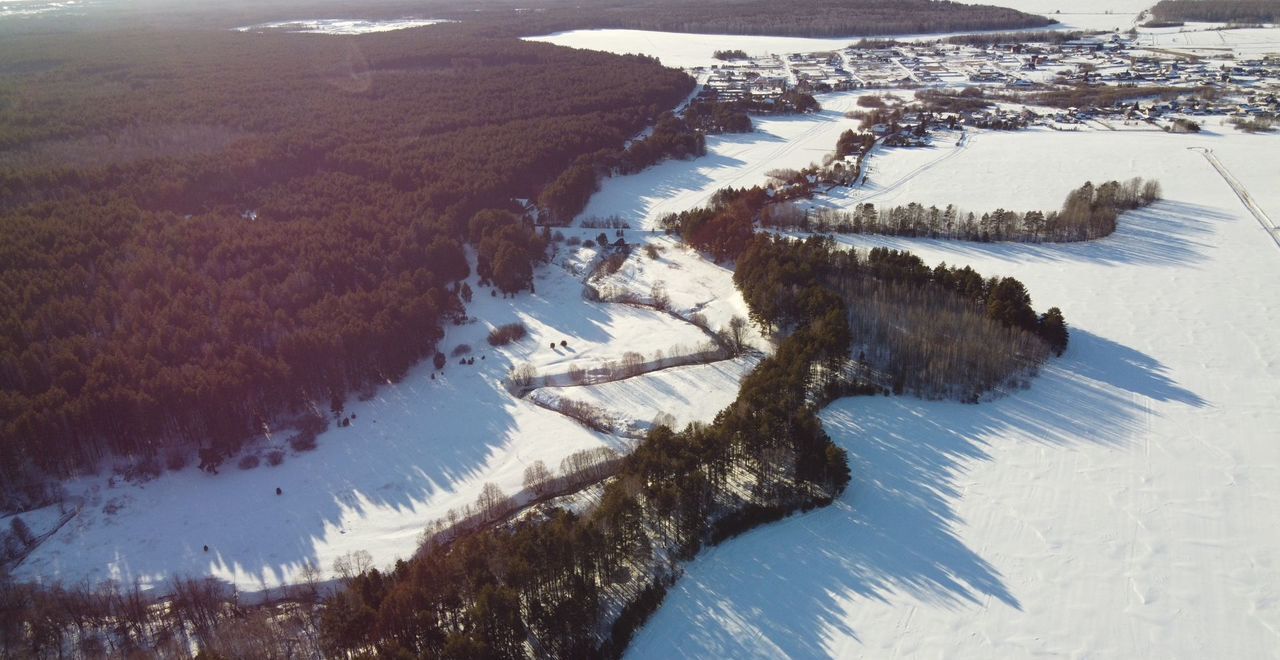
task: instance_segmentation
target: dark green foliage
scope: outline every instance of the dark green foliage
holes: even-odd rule
[[[477,10],[471,6],[456,14],[438,14],[489,24],[506,34],[535,35],[575,29],[598,28],[616,28],[713,34],[735,34],[828,37],[886,34],[905,34],[1030,28],[1053,24],[1052,20],[1001,7],[921,0],[894,0],[890,2],[870,0],[728,0],[702,2],[685,2],[674,0],[598,0],[594,2],[551,2],[536,12],[512,12],[508,9]]]
[[[842,133],[838,139],[835,152],[835,159],[839,160],[851,155],[859,154],[869,150],[875,141],[874,135],[863,133],[857,133],[850,129]]]
[[[546,260],[546,241],[527,220],[505,211],[485,210],[472,217],[468,225],[470,239],[477,247],[477,272],[483,285],[491,282],[499,291],[510,294],[532,287],[533,267]]]
[[[1179,24],[1186,21],[1255,24],[1280,22],[1280,3],[1275,0],[1161,0],[1151,9],[1156,20]]]
[[[1048,344],[1055,355],[1062,355],[1068,345],[1069,333],[1064,317],[1058,307],[1052,307],[1038,319],[1038,333]]]
[[[824,328],[824,316],[834,310],[847,317],[844,324],[826,323],[830,355],[838,355],[834,347],[843,346],[844,354],[829,363],[830,377],[820,384],[822,397],[873,392],[881,387],[928,398],[953,398],[970,402],[1033,371],[1047,354],[1049,338],[1039,338],[1040,327],[1023,284],[1011,278],[985,280],[969,267],[955,268],[942,264],[932,269],[911,253],[876,247],[865,255],[836,249],[831,239],[815,237],[800,241],[760,237],[756,238],[738,260],[735,279],[750,309],[752,319],[765,327],[785,331],[795,327]],[[858,347],[858,360],[849,362],[850,346]],[[830,459],[816,469],[834,469],[837,461]]]
[[[0,163],[0,481],[11,485],[28,457],[45,470],[61,475],[110,453],[139,454],[209,442],[225,456],[265,422],[286,422],[318,401],[403,375],[411,365],[434,355],[442,324],[464,315],[454,282],[468,275],[461,244],[475,242],[483,275],[506,293],[530,288],[532,268],[544,255],[542,238],[508,214],[469,237],[467,222],[480,211],[536,194],[584,154],[614,149],[688,94],[692,80],[647,58],[567,50],[543,44],[482,38],[456,25],[368,36],[352,42],[285,34],[245,34],[226,31],[26,36],[0,39],[0,61],[19,67],[4,82],[22,104],[0,102],[0,147],[16,153],[64,153],[66,144],[109,144],[154,130],[157,142],[123,154],[107,150],[104,158],[6,160]],[[236,138],[209,148],[166,143],[173,135],[205,135],[209,126]]]
[[[741,60],[748,59],[748,55],[742,49],[732,49],[728,50],[717,50],[712,54],[715,59],[727,61],[734,60]]]
[[[581,157],[568,169],[543,190],[538,198],[539,206],[545,211],[544,222],[553,225],[568,225],[586,205],[590,198],[599,188],[599,180],[605,176],[634,173],[669,158],[688,159],[705,154],[705,138],[703,133],[672,113],[666,112],[659,116],[651,133],[644,138],[633,142],[625,149],[601,150]]]
[[[659,221],[664,230],[680,235],[686,242],[698,249],[708,253],[717,261],[736,258],[744,250],[754,234],[754,219],[770,199],[763,188],[755,187],[739,190],[728,188],[715,192],[708,206],[666,216]]]

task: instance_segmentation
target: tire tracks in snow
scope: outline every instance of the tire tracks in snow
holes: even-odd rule
[[[859,204],[897,190],[906,183],[923,173],[930,170],[946,161],[951,159],[966,149],[972,140],[972,135],[966,131],[960,138],[955,147],[945,154],[914,169],[888,186],[874,192],[858,200]]]
[[[1263,228],[1276,246],[1280,249],[1280,230],[1261,207],[1256,202],[1249,193],[1246,187],[1230,173],[1217,157],[1211,148],[1203,147],[1186,147],[1190,150],[1200,152],[1230,187],[1243,204]]]

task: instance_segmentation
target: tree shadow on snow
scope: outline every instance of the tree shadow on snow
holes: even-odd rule
[[[976,462],[990,460],[990,443],[1035,442],[1062,448],[1092,444],[1124,451],[1152,413],[1146,399],[1202,407],[1208,403],[1170,380],[1161,364],[1147,355],[1090,333],[1075,331],[1067,355],[1050,363],[1029,389],[978,406],[903,397],[862,397],[839,400],[821,414],[829,435],[848,451],[853,477],[849,490],[832,506],[761,528],[707,552],[694,564],[637,642],[633,655],[641,657],[826,657],[824,639],[833,634],[859,638],[846,620],[862,601],[915,602],[943,609],[1023,607],[999,569],[959,536],[966,523],[954,508],[963,495],[965,475]]]

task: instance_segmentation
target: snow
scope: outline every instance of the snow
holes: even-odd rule
[[[713,57],[714,51],[740,49],[753,57],[784,53],[829,51],[843,49],[862,37],[834,38],[808,38],[696,34],[616,29],[573,30],[528,39],[534,41],[541,41],[569,47],[625,54],[642,54],[656,57],[666,66],[677,68],[709,67],[723,63]]]
[[[634,227],[655,228],[663,215],[703,206],[716,191],[727,186],[744,187],[767,184],[767,173],[776,169],[797,169],[822,162],[823,157],[834,152],[837,139],[843,131],[857,128],[860,122],[845,117],[844,113],[855,108],[857,97],[873,91],[864,91],[817,95],[823,111],[805,115],[751,116],[756,129],[753,133],[711,136],[707,138],[707,156],[691,160],[669,160],[635,174],[606,179],[578,219],[618,215]]]
[[[725,63],[714,58],[715,51],[741,49],[750,57],[760,57],[779,54],[823,52],[843,49],[863,39],[894,39],[902,41],[933,41],[970,32],[819,38],[701,34],[620,29],[590,29],[569,31],[527,38],[532,41],[540,41],[568,47],[601,51],[619,54],[641,54],[658,58],[665,66],[687,69],[717,65]],[[1059,30],[1068,26],[1054,25],[1042,29]]]
[[[666,294],[672,312],[687,319],[696,314],[702,315],[712,330],[725,330],[734,317],[749,318],[749,309],[732,280],[733,273],[729,267],[713,263],[673,237],[653,236],[647,242],[657,249],[658,258],[650,258],[643,249],[634,250],[632,255],[615,274],[601,278],[596,285],[606,297],[628,293],[650,302],[655,285]],[[748,328],[746,338],[749,344],[761,350],[769,349],[768,342],[753,328]]]
[[[1258,57],[1270,54],[1280,54],[1280,28],[1274,26],[1254,28],[1222,29],[1221,25],[1191,23],[1184,27],[1165,29],[1142,30],[1138,43],[1143,46],[1211,57],[1231,53],[1239,57]]]
[[[376,565],[385,566],[414,552],[421,529],[451,509],[473,502],[484,482],[494,482],[510,495],[521,490],[524,466],[541,459],[554,470],[567,454],[602,445],[625,451],[631,441],[591,432],[566,417],[510,395],[502,382],[511,366],[529,362],[541,373],[561,373],[574,366],[590,369],[632,351],[673,355],[678,344],[690,348],[707,341],[696,327],[660,312],[619,304],[586,302],[581,280],[573,275],[594,252],[562,248],[554,264],[538,271],[535,296],[525,293],[513,299],[493,297],[472,278],[475,297],[467,312],[479,321],[450,329],[440,348],[447,353],[463,342],[473,347],[474,366],[460,366],[455,357],[434,380],[430,364],[419,365],[399,383],[383,386],[367,401],[348,401],[343,415],[354,415],[350,428],[333,426],[319,437],[316,451],[288,455],[281,465],[240,471],[233,456],[214,477],[189,467],[141,484],[106,475],[70,480],[67,489],[82,511],[12,572],[17,578],[67,582],[140,579],[144,587],[161,587],[173,575],[211,576],[227,580],[246,592],[258,592],[298,580],[300,570],[309,563],[330,577],[334,559],[356,550],[369,550]],[[594,398],[609,406],[611,390],[619,393],[618,409],[647,422],[657,414],[637,409],[660,392],[686,398],[681,419],[706,419],[726,395],[731,400],[744,364],[732,363],[722,368],[701,367],[682,375],[651,375],[641,384],[597,389]],[[526,323],[529,338],[495,350],[484,341],[490,327],[513,321]],[[697,379],[724,389],[701,404],[693,403]],[[715,290],[699,292],[710,300],[735,291],[724,269]],[[692,295],[674,277],[668,286],[674,298],[687,299]],[[288,446],[279,432],[256,451]],[[713,275],[702,273],[697,286],[706,286]],[[548,348],[563,338],[569,348]]]
[[[290,32],[341,35],[353,35],[400,30],[433,25],[452,21],[434,19],[404,19],[391,20],[347,19],[308,19],[276,22],[233,28],[237,32],[258,32],[270,30],[277,30]]]
[[[596,385],[543,388],[532,395],[550,401],[561,398],[590,404],[604,411],[630,428],[642,430],[649,428],[659,414],[665,413],[674,417],[673,428],[681,428],[693,422],[709,423],[717,413],[735,400],[739,383],[760,361],[758,353],[704,365],[694,365],[669,369],[624,380]]]
[[[1051,362],[1030,388],[979,406],[884,397],[841,399],[822,414],[827,431],[850,452],[854,478],[849,490],[834,506],[753,531],[699,556],[634,642],[630,657],[1029,657],[1280,657],[1280,537],[1272,520],[1280,492],[1280,341],[1280,296],[1272,285],[1280,271],[1280,251],[1194,146],[1210,147],[1272,217],[1280,212],[1280,136],[1028,133],[982,134],[963,155],[910,181],[903,192],[925,202],[957,201],[976,207],[1044,207],[1084,180],[1136,175],[1160,178],[1167,200],[1123,217],[1117,234],[1094,243],[1059,245],[979,244],[869,237],[843,238],[843,243],[911,248],[928,262],[969,263],[982,273],[1014,275],[1026,283],[1037,307],[1061,306],[1073,330],[1066,356]]]
[[[911,202],[942,207],[949,205],[978,214],[1000,208],[1023,211],[1034,210],[1048,211],[1060,208],[1067,194],[1087,181],[1123,180],[1137,176],[1171,181],[1176,174],[1174,164],[1184,160],[1150,159],[1150,150],[1176,150],[1183,147],[1227,145],[1236,140],[1228,134],[1204,133],[1194,137],[1167,134],[1156,129],[1122,135],[1126,149],[1116,148],[1117,132],[1086,130],[1069,134],[1045,128],[1034,128],[1016,132],[972,130],[962,146],[956,146],[954,134],[943,133],[934,146],[922,148],[877,149],[870,159],[866,186],[858,189],[840,188],[815,200],[814,206],[850,209],[858,203],[869,202],[879,207],[900,206]],[[1017,172],[1034,172],[1037,176],[1009,176]],[[1115,154],[1107,158],[1095,157],[1100,153]]]
[[[92,4],[92,0],[88,2],[81,0],[67,0],[63,1],[49,0],[5,0],[0,6],[0,18],[33,16],[82,8],[88,4]]]
[[[980,4],[1007,7],[1028,13],[1043,15],[1058,21],[1054,29],[1079,30],[1125,31],[1134,26],[1140,14],[1155,4],[1152,0],[1073,0],[1066,2],[1059,0],[959,0],[967,4]]]

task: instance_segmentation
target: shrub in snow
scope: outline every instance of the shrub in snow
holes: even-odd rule
[[[247,470],[255,468],[259,465],[260,461],[259,457],[256,455],[247,455],[242,457],[238,463],[238,467],[243,470]]]
[[[188,458],[186,452],[178,449],[173,449],[166,456],[165,463],[167,468],[171,471],[180,471],[186,467]]]
[[[24,546],[31,546],[35,541],[35,537],[27,524],[19,516],[14,516],[11,520],[10,528],[13,536]]]
[[[488,343],[492,346],[499,346],[506,345],[524,338],[527,334],[527,330],[522,323],[517,322],[501,325],[491,330],[488,336]]]
[[[317,445],[315,433],[302,432],[290,438],[289,443],[293,451],[302,452],[314,450]]]
[[[282,450],[277,449],[268,452],[266,456],[268,464],[273,467],[279,465],[283,462],[285,454]]]

